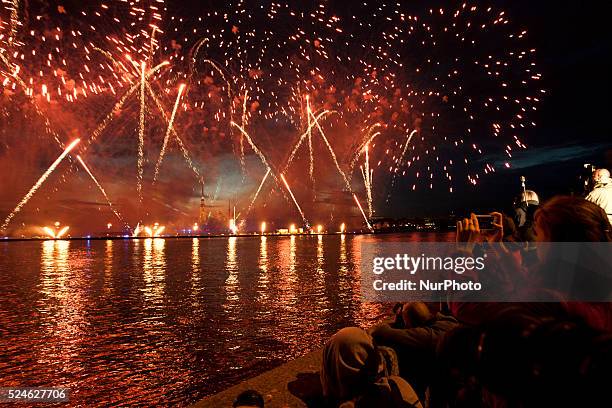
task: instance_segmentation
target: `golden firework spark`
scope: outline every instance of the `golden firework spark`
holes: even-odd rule
[[[307,227],[309,226],[308,222],[305,217],[303,212],[296,199],[290,187],[283,174],[280,175],[280,176],[283,182],[293,201],[300,215],[301,216],[305,226]]]
[[[0,230],[4,230],[8,225],[12,219],[23,207],[32,197],[49,176],[72,150],[80,143],[80,139],[76,139],[68,145],[62,153],[51,165],[43,174],[34,185],[17,205],[13,211],[9,214],[0,228]]]
[[[114,208],[113,204],[110,199],[106,192],[92,172],[82,159],[80,155],[76,155],[78,160],[82,166],[86,171],[94,182],[95,184],[102,193],[106,200],[111,210],[120,221],[125,225],[125,222],[119,212]]]
[[[169,139],[171,130],[173,129],[173,125],[178,108],[181,96],[185,88],[185,84],[181,84],[179,87],[178,94],[171,115],[166,132],[158,160],[156,164],[154,173],[153,182],[154,184],[157,179],[159,172],[164,156]]]
[[[353,193],[353,196],[356,203],[360,211],[367,226],[369,230],[373,232],[373,229],[369,222],[368,218],[367,218],[365,213],[355,193]]]

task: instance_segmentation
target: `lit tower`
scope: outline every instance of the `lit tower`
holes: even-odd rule
[[[229,230],[231,234],[237,234],[238,232],[238,226],[236,223],[236,209],[234,204],[233,209],[233,215],[232,213],[232,209],[231,200],[228,200],[228,206]]]
[[[204,189],[204,180],[202,177],[201,184],[201,195],[199,211],[199,225],[202,226],[206,224],[207,220],[207,216],[205,204]]]

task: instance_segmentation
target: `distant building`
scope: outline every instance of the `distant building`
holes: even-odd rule
[[[422,231],[433,231],[448,230],[450,226],[454,226],[454,220],[450,218],[430,219],[432,218],[402,218],[398,219],[390,218],[376,218],[372,220],[372,227],[377,232],[399,232]]]
[[[208,218],[208,214],[206,210],[205,200],[204,195],[204,184],[202,180],[201,191],[201,195],[199,211],[198,223],[201,227],[202,226],[206,225]]]

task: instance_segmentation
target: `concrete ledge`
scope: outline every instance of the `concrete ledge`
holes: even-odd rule
[[[320,349],[306,355],[225,390],[217,394],[207,397],[193,405],[192,408],[220,408],[231,407],[236,396],[247,389],[254,389],[264,396],[266,408],[285,408],[318,407],[323,406],[320,381],[318,372],[321,364],[322,350]]]

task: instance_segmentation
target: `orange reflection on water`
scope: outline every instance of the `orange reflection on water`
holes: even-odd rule
[[[319,311],[326,312],[327,308],[328,300],[325,289],[325,277],[326,273],[324,269],[324,257],[323,236],[318,234],[317,239],[317,246],[316,267],[317,285],[320,289],[320,294],[318,298],[317,302],[320,306]]]
[[[290,239],[290,246],[289,267],[289,271],[293,274],[295,274],[296,268],[296,236],[291,236]]]
[[[200,265],[199,244],[199,239],[197,238],[193,238],[192,241],[192,270],[194,273],[200,269]]]
[[[192,279],[200,281],[199,280],[200,264],[199,243],[199,239],[197,238],[193,238],[192,241]]]
[[[201,281],[200,270],[201,266],[200,262],[199,245],[199,238],[192,238],[191,267],[191,281],[192,305],[197,309],[200,305],[199,298],[199,294],[201,290]]]
[[[104,280],[103,291],[106,293],[110,292],[112,288],[112,281],[113,259],[113,240],[106,240],[105,244],[104,267]]]
[[[165,239],[159,238],[147,238],[144,242],[143,272],[144,280],[143,296],[146,302],[150,302],[156,305],[161,305],[165,288],[166,259],[165,258]]]
[[[71,263],[70,242],[62,239],[42,242],[40,291],[42,295],[38,307],[41,318],[41,327],[47,331],[47,340],[42,348],[38,357],[38,363],[58,366],[65,371],[82,370],[78,357],[88,325],[85,315],[86,295],[91,279],[85,275],[87,264],[79,252],[75,253]]]
[[[268,300],[268,286],[269,280],[268,271],[269,267],[268,262],[267,237],[261,235],[260,244],[260,253],[258,263],[260,271],[258,282],[258,301],[261,302]]]
[[[340,234],[339,262],[338,275],[339,293],[346,294],[350,293],[352,286],[352,278],[349,274],[349,262],[347,254],[347,239],[345,234]]]
[[[346,238],[345,234],[341,234],[340,237],[340,251],[339,255],[340,265],[340,269],[345,272],[348,270],[347,265],[347,261],[346,242]]]
[[[70,271],[68,261],[70,241],[60,240],[49,240],[42,243],[41,270],[41,292],[48,297],[61,297],[65,292],[65,286]]]
[[[227,253],[227,258],[225,264],[225,269],[228,273],[224,286],[226,294],[226,301],[224,304],[224,308],[227,312],[231,312],[236,307],[239,300],[240,289],[238,279],[238,274],[237,253],[236,249],[237,243],[237,237],[233,236],[228,238]]]
[[[288,240],[284,237],[279,239],[278,251],[279,255],[278,259],[279,269],[278,283],[280,291],[280,295],[279,300],[280,304],[283,309],[290,309],[294,308],[297,302],[296,289],[297,284],[296,263],[296,235],[291,235]]]

